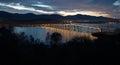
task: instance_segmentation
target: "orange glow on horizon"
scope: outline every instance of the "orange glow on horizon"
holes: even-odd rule
[[[58,13],[62,15],[62,16],[75,15],[80,14],[84,15],[97,16],[97,17],[101,16],[108,17],[113,17],[108,14],[104,12],[100,12],[88,11],[71,11],[73,12],[65,11],[61,11]]]

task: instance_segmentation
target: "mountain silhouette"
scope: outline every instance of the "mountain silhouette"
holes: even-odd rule
[[[44,21],[49,20],[55,21],[58,20],[56,21],[60,20],[58,21],[63,20],[103,20],[107,21],[112,20],[117,20],[115,19],[109,18],[100,16],[100,17],[93,16],[85,15],[78,14],[73,16],[63,16],[56,14],[52,14],[50,15],[46,14],[36,15],[32,13],[23,14],[13,13],[15,14],[6,12],[3,11],[0,11],[0,19],[9,20],[7,19],[14,21],[28,20],[29,21],[39,21],[46,20]]]

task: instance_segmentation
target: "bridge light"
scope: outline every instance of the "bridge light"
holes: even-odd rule
[[[72,22],[73,21],[68,22],[71,24]]]

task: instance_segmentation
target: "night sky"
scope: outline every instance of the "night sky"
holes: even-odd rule
[[[85,15],[98,16],[110,17],[115,18],[120,18],[120,0],[0,0],[0,11],[4,11],[12,13],[18,13],[23,14],[27,13],[42,14],[59,14],[64,16],[71,15],[81,14]]]

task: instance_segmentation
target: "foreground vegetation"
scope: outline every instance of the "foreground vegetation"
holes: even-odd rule
[[[50,40],[51,40],[51,44],[50,46],[46,45],[38,40],[36,40],[31,36],[26,36],[24,32],[20,34],[17,34],[13,32],[13,28],[7,28],[3,27],[1,28],[0,29],[0,61],[0,65],[80,65],[80,64],[84,65],[88,64],[89,65],[108,64],[112,64],[117,65],[115,64],[120,64],[118,59],[120,58],[119,54],[120,42],[120,33],[94,33],[93,35],[98,37],[99,38],[93,41],[92,41],[86,38],[82,37],[76,37],[71,40],[70,41],[65,43],[61,45],[59,44],[62,37],[59,33],[56,32],[52,34]]]

